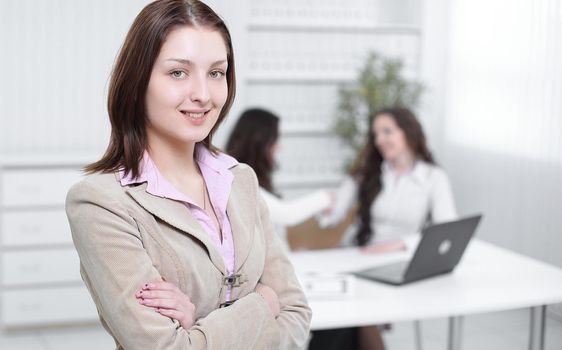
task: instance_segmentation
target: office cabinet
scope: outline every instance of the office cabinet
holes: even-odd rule
[[[97,320],[97,311],[81,279],[79,271],[79,258],[73,245],[64,207],[66,194],[71,185],[81,179],[80,169],[87,161],[88,157],[13,157],[0,157],[0,321],[3,328],[7,328],[62,324],[73,324],[77,322],[93,322]]]
[[[339,90],[342,86],[349,86],[356,80],[369,52],[374,51],[386,57],[400,59],[404,64],[404,75],[410,78],[418,78],[420,69],[421,34],[419,0],[399,0],[391,2],[376,0],[316,0],[304,1],[248,0],[246,10],[247,25],[243,35],[245,54],[239,61],[244,63],[243,75],[240,80],[245,98],[244,105],[248,107],[260,107],[270,110],[279,116],[281,129],[280,152],[278,157],[279,167],[274,179],[276,187],[285,197],[292,197],[319,188],[334,187],[340,184],[346,160],[354,158],[351,150],[342,145],[332,132],[337,114]]]

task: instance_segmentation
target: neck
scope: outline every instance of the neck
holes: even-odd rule
[[[151,142],[149,138],[149,145],[148,152],[151,158],[158,168],[161,173],[170,181],[173,183],[183,182],[181,181],[187,177],[196,176],[200,174],[195,159],[195,143],[185,143],[180,145],[158,142],[159,141]]]
[[[412,154],[408,152],[400,156],[393,160],[390,160],[389,162],[392,168],[396,174],[402,174],[407,172],[413,168],[415,163],[415,158]]]

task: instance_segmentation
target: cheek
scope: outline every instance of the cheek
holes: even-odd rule
[[[397,144],[397,138],[395,137],[389,137],[386,142],[387,145],[395,147]]]
[[[147,91],[147,107],[149,111],[152,110],[153,112],[170,107],[174,107],[180,104],[185,97],[185,87],[181,87],[180,84],[168,84],[161,80],[150,81]]]
[[[391,139],[388,135],[382,135],[376,139],[375,144],[380,147],[385,146],[383,147],[387,147],[392,144]]]
[[[405,136],[403,133],[399,133],[395,138],[394,143],[398,149],[402,150],[407,148],[407,144]]]
[[[167,106],[174,107],[179,106],[187,97],[187,93],[188,89],[186,84],[163,84],[160,90],[160,96],[162,103]]]
[[[226,81],[223,83],[217,84],[213,89],[213,93],[214,101],[215,105],[222,107],[226,101],[226,100],[228,96],[228,87]]]

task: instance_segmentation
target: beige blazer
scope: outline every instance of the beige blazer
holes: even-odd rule
[[[311,312],[293,269],[270,222],[266,206],[259,195],[257,179],[252,169],[243,163],[230,168],[234,175],[227,211],[234,237],[236,273],[241,275],[242,285],[232,288],[232,297],[239,300],[227,307],[219,307],[225,300],[225,268],[222,258],[211,239],[183,204],[146,193],[146,184],[121,187],[117,174],[92,174],[72,187],[67,195],[66,208],[74,242],[80,258],[82,277],[97,307],[102,324],[115,340],[117,349],[137,350],[214,349],[299,349],[304,347],[308,336]],[[138,303],[134,295],[144,283],[160,280],[161,276],[178,286],[196,305],[196,323],[191,329],[184,329],[178,323]],[[264,299],[253,291],[258,281],[272,288],[279,297],[281,312],[275,319]]]

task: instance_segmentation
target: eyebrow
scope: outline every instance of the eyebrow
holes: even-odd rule
[[[187,59],[175,58],[171,58],[166,60],[167,61],[172,61],[176,62],[189,66],[193,66],[193,62]],[[217,60],[210,65],[213,66],[214,66],[227,63],[227,60]]]

